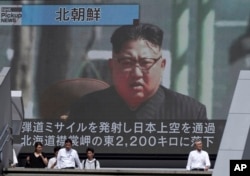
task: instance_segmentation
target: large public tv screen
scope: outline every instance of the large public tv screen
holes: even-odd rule
[[[153,1],[149,0],[113,1],[74,1],[68,0],[63,2],[53,1],[0,1],[0,66],[11,66],[11,82],[12,90],[21,90],[23,94],[25,117],[21,128],[20,135],[14,136],[14,142],[23,145],[21,152],[26,153],[33,151],[35,141],[43,142],[45,152],[53,153],[53,146],[63,146],[66,138],[72,139],[74,148],[83,154],[88,146],[95,148],[96,153],[113,154],[186,154],[192,149],[195,139],[202,139],[204,147],[210,154],[217,154],[225,123],[230,107],[239,71],[250,66],[246,64],[247,54],[242,54],[244,50],[244,34],[247,28],[248,10],[249,6],[231,2],[231,12],[225,10],[224,5],[228,1],[186,1],[164,0]],[[125,40],[131,30],[127,28],[111,40],[115,30],[124,25],[135,26],[139,27],[141,23],[152,24],[159,27],[163,33],[161,43],[156,29],[141,29]],[[246,19],[237,22],[230,20],[232,13],[238,19]]]

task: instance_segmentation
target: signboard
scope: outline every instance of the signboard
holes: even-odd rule
[[[64,146],[64,141],[68,138],[72,139],[74,149],[76,149],[79,153],[83,153],[87,147],[93,147],[97,153],[103,153],[118,154],[122,153],[137,154],[171,154],[175,153],[186,154],[194,148],[194,141],[197,139],[202,139],[204,150],[208,150],[210,154],[216,154],[219,147],[220,141],[224,127],[225,121],[221,120],[205,121],[155,121],[157,120],[131,121],[87,121],[75,122],[69,121],[58,121],[26,120],[23,123],[20,136],[15,136],[15,141],[23,145],[22,153],[28,153],[34,149],[34,144],[37,140],[43,143],[45,152],[50,153],[53,151],[54,146]]]

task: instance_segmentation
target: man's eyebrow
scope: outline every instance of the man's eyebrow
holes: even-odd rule
[[[122,59],[126,59],[135,60],[135,58],[131,56],[119,56],[121,57],[117,57],[115,58]]]
[[[149,57],[147,56],[139,57],[139,60],[146,59],[158,59],[162,57],[162,55],[158,56],[160,57],[152,57],[154,56]],[[137,60],[135,57],[131,56],[119,56],[121,57],[116,57],[114,58],[122,59],[126,59]]]
[[[163,56],[161,55],[158,57],[142,57],[139,59],[159,59]]]

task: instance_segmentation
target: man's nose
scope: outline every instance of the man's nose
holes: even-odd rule
[[[136,63],[132,69],[132,73],[134,77],[135,76],[139,77],[143,76],[143,72],[142,69],[141,69],[139,64],[137,62],[137,65]]]

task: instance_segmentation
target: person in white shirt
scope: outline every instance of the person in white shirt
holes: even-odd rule
[[[208,153],[206,151],[202,150],[202,142],[199,138],[198,140],[196,140],[194,144],[195,146],[195,150],[194,150],[189,153],[186,169],[189,170],[207,171],[210,167],[211,165]]]
[[[55,148],[54,146],[54,157],[50,158],[48,164],[47,168],[49,169],[53,169],[57,168],[56,164],[57,166],[57,159],[58,151],[62,148],[60,146],[56,146]]]
[[[86,151],[87,159],[86,159],[82,161],[82,165],[83,169],[100,169],[100,165],[99,161],[94,158],[94,149],[92,148],[87,148]]]
[[[80,161],[79,156],[76,150],[72,149],[72,140],[70,139],[66,139],[65,142],[65,147],[59,150],[57,157],[57,166],[55,166],[59,169],[73,169],[77,168],[82,169],[82,165]]]
[[[18,163],[18,161],[16,153],[14,147],[13,150],[13,161],[11,165],[11,167],[16,167]]]

